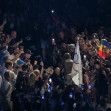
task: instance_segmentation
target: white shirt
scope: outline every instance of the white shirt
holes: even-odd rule
[[[6,72],[9,72],[10,76],[10,81],[9,81],[11,84],[13,89],[14,89],[16,81],[17,76],[15,74],[12,70],[6,70]]]
[[[5,100],[6,98],[9,102],[10,100],[10,99],[12,91],[12,84],[11,86],[10,82],[8,82],[5,78],[2,82],[1,86],[1,90],[4,95],[5,95]]]

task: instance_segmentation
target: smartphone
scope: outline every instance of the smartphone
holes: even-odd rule
[[[53,89],[53,85],[51,85],[51,91]]]
[[[86,60],[86,55],[84,55],[84,60]]]
[[[44,99],[44,95],[42,95],[42,99]]]
[[[63,100],[61,104],[63,107],[64,103]]]
[[[69,97],[72,98],[72,93],[71,94],[70,92]]]
[[[50,79],[49,77],[49,83],[53,82],[52,81],[51,77]]]
[[[51,70],[53,70],[53,67],[51,65]]]
[[[54,12],[54,10],[51,10],[52,15]]]
[[[89,84],[88,88],[91,89],[91,84]]]
[[[51,91],[49,87],[48,90],[49,94]]]
[[[54,37],[53,39],[52,37],[52,43],[56,42],[55,41]]]
[[[84,86],[81,86],[81,89],[84,90]]]
[[[78,104],[74,103],[73,104],[73,108],[76,108],[76,105]]]
[[[44,63],[43,62],[41,59],[40,64],[40,65]]]

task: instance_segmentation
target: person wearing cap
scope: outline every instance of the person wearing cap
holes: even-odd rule
[[[31,55],[33,54],[30,50],[26,50],[25,55],[25,57],[30,59]]]
[[[32,54],[33,54],[30,50],[26,50],[24,56],[22,60],[25,62],[27,62],[27,60],[30,60]]]

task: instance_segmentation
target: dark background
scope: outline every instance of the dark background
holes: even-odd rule
[[[108,28],[110,32],[111,22],[111,5],[110,0],[0,0],[0,25],[6,17],[7,21],[7,24],[4,29],[5,34],[6,33],[10,33],[9,25],[12,21],[15,25],[13,30],[16,30],[18,34],[18,37],[16,38],[21,39],[21,37],[24,41],[24,45],[25,47],[30,49],[30,46],[36,45],[36,49],[34,53],[36,53],[36,55],[40,54],[40,38],[44,36],[43,34],[43,30],[45,30],[48,23],[49,24],[53,24],[53,22],[54,22],[52,18],[55,17],[56,19],[57,20],[62,23],[63,22],[67,24],[68,27],[73,26],[77,27],[78,31],[78,33],[84,30],[85,27],[94,31],[90,32],[89,30],[90,35],[91,34],[97,30],[95,29],[102,26]],[[31,40],[29,41],[26,40],[27,36],[31,37]],[[55,11],[53,15],[50,10],[54,10]],[[51,34],[47,35],[50,36],[50,35]]]

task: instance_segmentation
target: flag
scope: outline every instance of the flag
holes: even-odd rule
[[[27,62],[22,61],[24,60],[20,60],[16,63],[19,65],[26,63]]]
[[[107,41],[103,40],[100,47],[98,52],[99,56],[103,58],[104,60],[108,55],[109,57],[109,51],[110,53],[111,46]]]
[[[83,83],[82,70],[81,58],[79,46],[79,41],[77,41],[77,42],[74,55],[74,61],[72,69],[72,79],[75,84],[79,86],[81,86]]]

